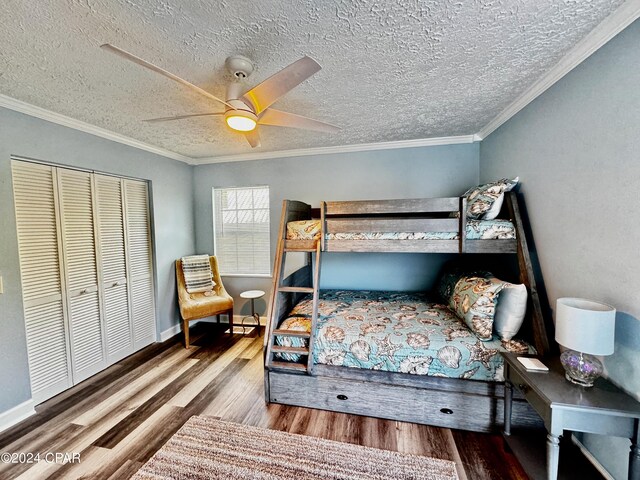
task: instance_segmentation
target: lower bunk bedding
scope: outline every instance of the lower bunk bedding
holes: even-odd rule
[[[500,352],[535,353],[534,349],[525,342],[517,339],[501,340],[495,335],[489,341],[482,341],[444,304],[431,302],[426,294],[382,291],[351,291],[325,290],[320,293],[312,363],[317,364],[440,377],[498,382],[503,381],[503,361]],[[290,330],[311,331],[312,298],[308,296],[300,302],[283,321],[278,328]],[[303,346],[304,338],[276,337],[276,343],[283,346]],[[281,360],[298,361],[297,354],[277,353]]]

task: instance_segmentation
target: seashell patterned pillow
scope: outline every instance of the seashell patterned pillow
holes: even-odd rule
[[[478,275],[462,276],[456,284],[449,300],[449,307],[472,331],[480,340],[487,341],[493,338],[493,326],[495,310],[498,295],[504,287],[504,283],[487,273],[486,275]]]
[[[321,235],[321,221],[317,219],[311,219],[313,220],[292,221],[287,223],[287,239],[301,240],[306,239],[318,239]]]
[[[502,206],[504,198],[504,193],[513,189],[519,181],[519,176],[511,180],[506,178],[493,182],[477,186],[466,191],[463,196],[467,197],[467,218],[479,220],[490,220],[495,219],[498,215]]]
[[[518,332],[523,323],[526,312],[528,294],[525,285],[512,284],[499,279],[489,272],[479,271],[463,274],[459,272],[449,271],[442,276],[439,288],[441,296],[448,303],[448,307],[467,325],[480,340],[487,341],[492,339],[494,331],[501,340],[510,341]]]

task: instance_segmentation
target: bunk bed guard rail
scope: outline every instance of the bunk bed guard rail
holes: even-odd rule
[[[434,253],[465,252],[465,240],[466,216],[458,214],[466,210],[466,197],[447,197],[441,198],[362,201],[321,202],[322,238],[322,247],[323,251],[349,252],[392,251]],[[401,239],[339,239],[341,234],[356,234],[370,232],[384,233],[413,232],[450,232],[456,235],[458,239],[448,240]],[[457,219],[452,213],[458,213]]]

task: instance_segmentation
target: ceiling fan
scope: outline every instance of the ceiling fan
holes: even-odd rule
[[[102,44],[102,48],[177,82],[211,99],[224,104],[225,110],[221,112],[203,113],[151,119],[146,121],[153,122],[171,121],[203,116],[224,116],[226,122],[229,127],[244,134],[250,145],[254,148],[260,146],[260,137],[257,125],[264,125],[288,127],[332,133],[338,131],[339,127],[306,117],[274,109],[270,106],[288,92],[320,70],[320,65],[310,57],[306,56],[298,60],[247,91],[242,81],[250,76],[254,68],[253,63],[245,57],[237,55],[227,58],[226,66],[236,80],[228,85],[225,101],[199,87],[122,49],[109,44]]]

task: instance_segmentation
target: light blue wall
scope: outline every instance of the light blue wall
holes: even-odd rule
[[[615,354],[606,358],[605,365],[612,380],[636,397],[640,397],[640,258],[638,252],[640,237],[640,222],[636,207],[640,187],[640,21],[636,21],[553,87],[481,143],[480,152],[481,181],[519,175],[546,286],[552,305],[559,296],[576,296],[606,302],[618,308]],[[626,478],[629,441],[590,435],[583,440],[606,468],[617,478]]]
[[[329,155],[296,157],[283,159],[216,164],[195,167],[194,181],[197,249],[200,253],[213,252],[212,187],[268,185],[270,189],[272,260],[275,250],[277,233],[283,199],[294,199],[319,207],[320,201],[458,196],[478,181],[478,144],[464,144]],[[421,290],[429,288],[441,264],[449,257],[445,255],[378,254],[375,259],[373,254],[325,254],[323,258],[321,288],[361,288],[403,290]],[[236,301],[236,313],[246,314],[248,308],[238,296],[241,291],[256,288],[269,292],[272,280],[264,278],[224,277],[225,286]],[[263,301],[256,305],[262,314],[267,306]]]
[[[30,399],[30,392],[16,230],[11,178],[10,159],[11,154],[55,163],[150,180],[151,184],[155,233],[154,242],[155,255],[157,328],[159,333],[180,321],[176,305],[174,259],[194,252],[194,236],[192,182],[192,168],[188,165],[6,109],[0,108],[0,274],[3,278],[4,293],[0,295],[0,403],[0,413]]]

